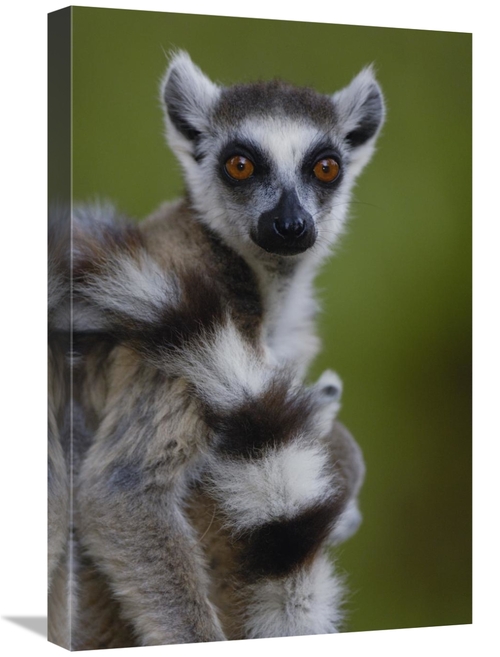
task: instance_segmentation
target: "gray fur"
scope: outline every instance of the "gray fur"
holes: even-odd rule
[[[72,254],[60,221],[55,219],[50,272],[52,293],[50,309],[51,399],[49,457],[50,600],[49,639],[72,649],[148,645],[338,631],[342,586],[325,557],[329,544],[345,540],[360,524],[356,500],[364,475],[363,457],[352,436],[335,420],[340,405],[341,381],[329,371],[313,386],[304,385],[304,375],[319,346],[314,327],[313,279],[319,264],[341,232],[354,179],[371,155],[384,115],[382,95],[370,69],[365,70],[346,89],[331,97],[277,82],[223,88],[209,81],[184,52],[173,57],[162,86],[168,138],[185,170],[188,199],[165,205],[138,226],[123,221],[111,206],[81,206],[74,208]],[[241,147],[257,159],[258,175],[242,186],[226,177],[223,162]],[[281,226],[289,227],[289,213],[306,218],[308,239],[269,237],[269,225],[259,233],[263,221],[273,221],[274,212],[283,213]],[[335,185],[320,185],[310,171],[318,158],[338,157],[342,171]],[[289,139],[282,144],[272,136],[277,128]],[[282,543],[291,530],[297,544]]]

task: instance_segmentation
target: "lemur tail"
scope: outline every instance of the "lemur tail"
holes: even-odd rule
[[[73,250],[73,300],[76,330],[106,332],[169,376],[186,378],[212,436],[203,479],[239,555],[236,577],[241,590],[245,637],[282,636],[334,632],[339,628],[343,587],[327,556],[326,547],[337,527],[354,525],[345,515],[362,479],[362,467],[357,467],[355,486],[332,459],[332,433],[341,390],[340,380],[332,374],[320,385],[306,388],[288,371],[269,362],[264,345],[253,343],[241,334],[221,299],[215,280],[208,281],[195,265],[175,274],[163,270],[148,252],[137,228],[106,221],[90,222],[86,213],[76,215]]]

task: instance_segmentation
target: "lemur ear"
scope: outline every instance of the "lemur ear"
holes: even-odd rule
[[[192,61],[186,52],[181,51],[173,55],[161,85],[162,97],[165,104],[167,131],[170,140],[178,141],[173,137],[182,137],[193,145],[202,133],[208,129],[210,114],[222,90],[208,78]],[[173,135],[174,130],[177,134]]]
[[[348,86],[332,95],[332,100],[336,107],[339,125],[343,138],[351,148],[354,155],[367,161],[373,150],[373,145],[385,119],[385,107],[383,95],[379,85],[376,80],[372,65],[361,71],[351,82]]]

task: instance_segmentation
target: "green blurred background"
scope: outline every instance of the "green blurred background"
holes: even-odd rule
[[[162,201],[183,193],[179,167],[164,143],[158,88],[170,48],[184,48],[212,79],[226,83],[278,76],[329,93],[343,86],[365,65],[374,61],[387,101],[388,115],[375,158],[361,177],[352,207],[350,229],[317,281],[323,308],[320,328],[325,346],[311,373],[316,376],[327,366],[339,371],[346,385],[341,419],[355,435],[365,454],[368,475],[360,498],[364,521],[357,535],[335,552],[339,570],[347,572],[350,587],[348,631],[468,623],[472,621],[471,524],[471,304],[471,52],[471,34],[362,27],[74,7],[73,12],[73,198],[80,200],[101,196],[114,200],[121,210],[137,218],[147,215]]]

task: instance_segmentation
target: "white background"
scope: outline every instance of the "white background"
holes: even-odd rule
[[[46,617],[46,326],[46,14],[66,5],[41,1],[34,3],[13,3],[3,6],[0,21],[1,72],[0,95],[1,229],[1,256],[2,312],[0,322],[2,333],[0,460],[1,545],[0,604],[0,650],[6,655],[51,655],[63,651],[10,618]],[[420,0],[415,3],[352,0],[308,3],[300,0],[276,2],[254,0],[250,3],[185,0],[181,5],[155,1],[123,2],[82,2],[87,6],[225,15],[466,32],[474,34],[474,172],[474,548],[474,622],[472,626],[386,631],[197,646],[176,646],[134,649],[133,655],[210,655],[249,654],[257,649],[265,655],[284,650],[353,656],[383,652],[386,657],[405,655],[488,655],[498,650],[499,582],[498,494],[500,433],[496,419],[500,391],[498,382],[500,329],[498,247],[500,215],[497,190],[500,180],[498,163],[499,125],[498,18],[491,0],[461,3],[444,0]],[[126,649],[113,651],[112,656],[133,654]]]

